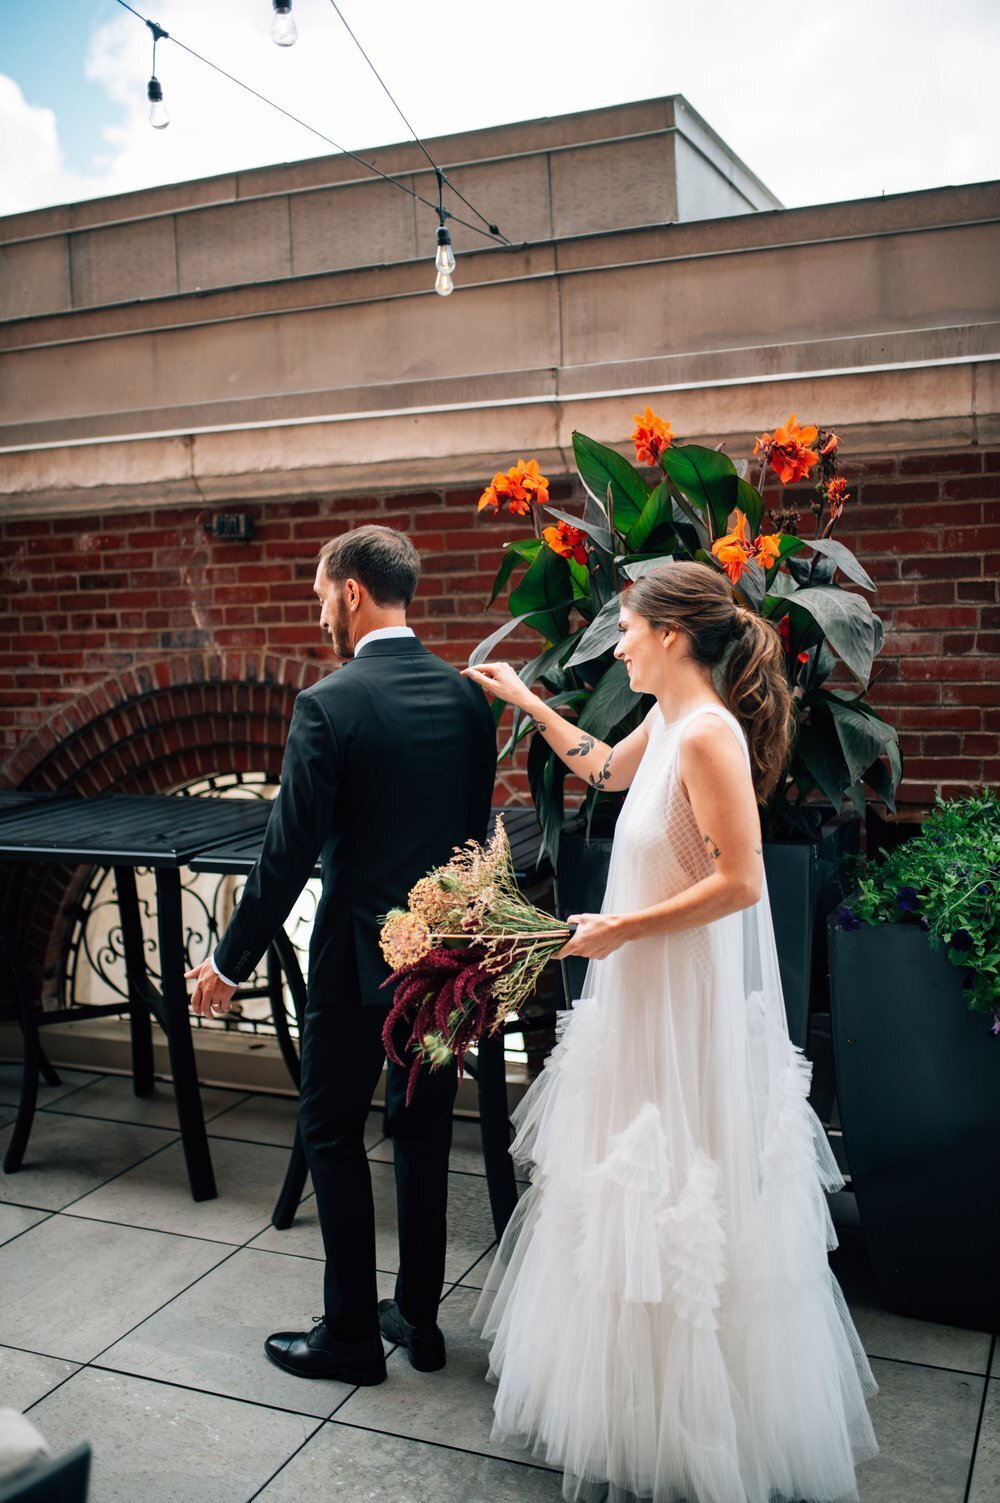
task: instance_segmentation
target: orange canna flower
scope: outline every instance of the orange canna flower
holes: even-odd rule
[[[631,436],[636,452],[636,462],[642,464],[657,465],[664,450],[670,446],[674,436],[671,425],[659,418],[647,404],[643,415],[633,414],[636,427]]]
[[[781,538],[777,533],[751,539],[748,521],[744,513],[738,508],[735,512],[736,523],[732,531],[716,540],[712,547],[712,554],[718,560],[733,583],[737,583],[748,564],[756,563],[764,573],[779,559]]]
[[[749,527],[746,516],[741,510],[737,509],[735,513],[736,523],[732,531],[716,540],[712,546],[712,554],[722,566],[733,584],[738,582],[752,555],[753,549],[749,534]]]
[[[555,526],[542,529],[542,536],[546,544],[556,553],[567,558],[571,557],[580,564],[587,564],[586,535],[582,530],[560,520]]]
[[[547,477],[541,475],[537,461],[519,459],[508,471],[497,473],[488,487],[482,492],[478,505],[479,512],[490,506],[496,512],[506,503],[510,511],[516,515],[527,515],[530,511],[532,504],[545,505],[549,498]]]
[[[824,457],[834,453],[839,446],[840,442],[839,436],[835,432],[831,431],[826,435],[826,439],[819,451],[820,456]]]
[[[764,433],[755,440],[753,454],[762,454],[762,462],[768,463],[782,484],[792,483],[808,477],[809,470],[819,462],[819,455],[809,446],[815,442],[819,432],[815,425],[799,425],[793,412],[783,427],[776,428],[774,434]]]

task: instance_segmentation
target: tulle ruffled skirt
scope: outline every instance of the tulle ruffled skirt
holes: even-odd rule
[[[671,1023],[669,1007],[629,1013],[603,996],[578,1003],[544,1071],[516,1110],[513,1155],[531,1168],[531,1181],[501,1242],[473,1320],[491,1344],[490,1375],[496,1386],[494,1436],[522,1445],[563,1470],[566,1499],[654,1500],[658,1503],[763,1503],[856,1498],[855,1467],[877,1450],[864,1399],[877,1388],[826,1256],[835,1239],[824,1192],[844,1183],[808,1100],[809,1066],[760,997],[755,998],[758,1038],[749,1033],[727,1044],[728,1068],[710,1042],[686,1041],[702,1063],[675,1066],[686,1040]]]

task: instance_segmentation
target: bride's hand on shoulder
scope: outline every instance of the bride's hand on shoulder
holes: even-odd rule
[[[579,956],[590,959],[602,959],[622,946],[628,938],[624,915],[577,914],[569,916],[567,922],[576,927],[568,942],[557,955],[557,959]]]
[[[462,670],[463,675],[477,683],[491,695],[523,709],[530,709],[535,697],[510,664],[503,662],[478,664]]]

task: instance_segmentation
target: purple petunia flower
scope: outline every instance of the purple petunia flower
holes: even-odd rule
[[[950,937],[949,943],[952,948],[961,952],[969,951],[974,947],[974,940],[972,935],[968,930],[963,928],[956,931]]]
[[[835,919],[838,927],[843,931],[850,932],[861,928],[861,922],[849,905],[842,905],[836,912]]]
[[[915,912],[919,901],[917,890],[912,886],[904,885],[897,891],[896,906],[901,912]]]

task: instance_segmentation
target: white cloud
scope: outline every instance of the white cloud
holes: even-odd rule
[[[785,204],[820,202],[1000,176],[1000,105],[989,66],[1000,42],[1000,7],[990,0],[951,0],[945,16],[936,0],[813,0],[791,12],[784,0],[616,0],[507,0],[502,9],[481,0],[417,7],[409,0],[380,0],[378,7],[345,0],[343,8],[417,129],[427,137],[680,91]],[[146,91],[152,43],[142,23],[123,11],[94,31],[85,69],[108,98],[102,150],[86,175],[67,170],[58,143],[75,129],[72,118],[28,105],[14,80],[0,78],[0,213],[325,153],[330,148],[203,66],[171,41],[160,43],[157,68],[172,121],[162,133],[148,128]],[[326,0],[294,0],[301,40],[291,49],[275,48],[269,38],[270,0],[157,0],[156,18],[176,36],[353,149],[404,139],[406,132]]]

